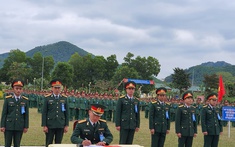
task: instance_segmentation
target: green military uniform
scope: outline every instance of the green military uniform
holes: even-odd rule
[[[178,104],[176,103],[172,103],[171,106],[170,110],[170,114],[171,118],[170,117],[171,122],[175,121],[175,117],[177,108],[178,108]]]
[[[197,127],[196,114],[196,110],[194,106],[187,107],[186,105],[182,105],[180,106],[179,106],[176,112],[175,126],[176,134],[181,133],[181,138],[178,139],[178,147],[190,147],[192,146],[194,134],[197,134]]]
[[[120,137],[119,144],[132,144],[134,136],[135,130],[135,129],[140,127],[140,111],[139,100],[135,98],[130,99],[127,95],[120,97],[117,102],[116,109],[116,119],[115,121],[116,127],[120,126]]]
[[[21,140],[23,132],[24,129],[29,127],[29,111],[28,98],[23,96],[20,96],[19,100],[13,95],[8,95],[10,96],[6,96],[5,99],[2,112],[1,123],[1,128],[5,128],[4,136],[5,138],[5,147],[10,147],[13,139],[14,147],[19,147],[20,145]]]
[[[163,103],[161,105],[160,101],[153,101],[150,107],[149,114],[149,128],[150,130],[153,129],[155,130],[155,133],[151,135],[151,147],[157,146],[158,147],[163,147],[164,145],[166,134],[167,130],[170,130],[170,116],[169,109],[170,111],[170,106],[169,104]]]
[[[80,107],[80,97],[76,97],[75,100],[75,120],[77,120],[81,119],[79,115]]]
[[[149,111],[151,104],[150,102],[146,102],[145,105],[145,118],[148,118],[149,116]]]
[[[207,132],[208,134],[209,135],[204,135],[204,147],[217,147],[218,145],[220,132],[223,132],[223,128],[221,123],[221,119],[219,115],[219,108],[218,110],[215,106],[214,108],[210,105],[205,105],[202,110],[201,117],[201,122],[202,132]]]
[[[87,112],[89,106],[89,102],[85,97],[81,97],[80,100],[80,105],[79,118],[82,119],[86,118]]]
[[[69,112],[70,112],[69,116],[69,120],[72,121],[75,115],[75,106],[76,102],[75,104],[76,100],[74,96],[69,96],[68,98],[69,108]]]
[[[196,114],[197,124],[200,124],[201,117],[201,113],[203,106],[202,104],[194,104],[194,105],[196,108]]]
[[[54,135],[55,137],[55,142],[56,144],[60,144],[62,141],[63,136],[64,132],[64,128],[65,126],[69,126],[69,108],[67,100],[67,97],[64,95],[59,95],[59,97],[57,97],[53,94],[50,94],[46,96],[45,97],[42,114],[42,126],[47,126],[48,128],[48,133],[46,133],[46,146],[53,143]]]
[[[113,101],[112,109],[113,117],[112,122],[115,122],[116,118],[116,110],[117,100],[115,98]]]
[[[44,96],[42,95],[37,95],[37,105],[38,113],[42,113],[42,110],[44,102]]]
[[[107,125],[105,120],[99,119],[99,120],[95,126],[95,127],[93,126],[89,120],[90,119],[87,119],[79,121],[75,128],[75,129],[71,137],[71,142],[75,144],[82,144],[82,141],[86,139],[90,140],[92,144],[95,144],[99,142],[106,142],[106,145],[108,145],[112,142],[113,138],[113,136],[110,131]],[[102,136],[104,137],[101,137]]]

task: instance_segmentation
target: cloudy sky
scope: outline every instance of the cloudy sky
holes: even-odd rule
[[[173,73],[173,69],[177,67],[185,69],[209,61],[225,61],[234,65],[235,59],[235,0],[145,0],[57,0],[7,0],[0,3],[0,54],[5,53],[17,48],[23,51],[27,51],[37,46],[45,45],[55,43],[59,41],[67,41],[87,51],[96,55],[102,55],[106,57],[116,53],[119,63],[122,63],[124,58],[129,51],[136,56],[146,57],[152,56],[158,59],[162,69],[157,77],[161,79]]]

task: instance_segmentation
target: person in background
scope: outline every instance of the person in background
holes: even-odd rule
[[[55,144],[61,144],[63,138],[63,134],[68,132],[69,120],[69,108],[67,99],[67,95],[61,94],[62,84],[60,80],[55,79],[50,82],[52,93],[45,96],[45,98],[42,113],[42,122],[43,132],[45,132],[46,138],[46,147],[48,147],[48,145],[53,143],[54,137],[55,139]]]
[[[175,127],[176,134],[178,138],[178,147],[192,147],[193,140],[194,139],[192,138],[197,136],[197,126],[196,113],[196,109],[193,105],[192,107],[193,99],[193,95],[191,91],[186,91],[182,96],[183,101],[184,99],[184,105],[180,105],[178,108],[176,112]]]
[[[17,79],[13,81],[11,85],[13,90],[13,93],[6,96],[4,101],[1,119],[1,132],[4,132],[5,143],[5,147],[11,147],[12,141],[13,140],[14,147],[20,147],[20,145],[23,133],[27,133],[29,126],[29,111],[28,98],[22,95],[23,89],[24,84],[22,80]]]
[[[132,81],[130,81],[125,84],[126,95],[120,97],[117,102],[116,109],[116,121],[115,119],[116,130],[120,131],[119,144],[132,144],[133,142],[134,134],[139,131],[140,123],[140,111],[139,100],[133,96],[136,88],[136,83]]]
[[[157,96],[157,100],[152,102],[149,113],[149,126],[151,137],[151,147],[163,147],[165,142],[166,134],[168,134],[170,130],[170,111],[169,113],[170,108],[170,104],[166,103],[165,102],[167,89],[164,87],[158,87],[156,91]]]
[[[202,132],[204,136],[204,147],[218,147],[219,137],[219,135],[221,135],[223,131],[223,128],[221,120],[220,112],[219,108],[216,107],[217,101],[217,93],[211,93],[206,97],[209,105],[205,105],[202,110],[201,117],[201,122]]]

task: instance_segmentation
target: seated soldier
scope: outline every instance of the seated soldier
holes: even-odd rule
[[[89,145],[93,144],[102,145],[100,146],[108,145],[112,142],[113,138],[113,136],[110,131],[107,125],[105,120],[99,118],[103,115],[105,107],[105,106],[98,104],[91,104],[91,108],[89,111],[89,118],[79,121],[76,126],[71,137],[71,142],[75,144],[81,144],[85,146],[89,146]]]

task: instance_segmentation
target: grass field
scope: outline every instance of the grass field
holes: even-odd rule
[[[34,109],[30,109],[30,126],[28,131],[25,135],[24,133],[22,140],[21,145],[33,146],[37,146],[44,145],[45,139],[45,135],[42,130],[41,123],[41,114],[37,113],[37,108],[32,108]],[[150,147],[151,138],[150,133],[148,127],[148,119],[144,119],[144,112],[141,112],[141,124],[140,131],[135,134],[134,143],[132,144],[138,144],[146,147]],[[235,141],[234,136],[235,132],[235,128],[231,128],[231,136],[232,137],[228,138],[228,127],[224,127],[224,132],[220,139],[219,143],[219,147],[234,147],[235,145]],[[171,127],[170,134],[167,135],[165,143],[165,147],[176,147],[178,143],[178,142],[177,138],[175,134],[175,130],[174,123],[171,123]],[[199,124],[198,129],[198,136],[194,139],[193,143],[193,147],[202,147],[203,145],[203,136],[201,132],[201,127]],[[114,138],[112,144],[118,144],[119,132],[115,130],[115,126],[113,122],[108,122],[108,124],[109,128],[113,134]],[[72,133],[72,126],[73,122],[71,121],[70,123],[69,132],[65,134],[63,139],[63,143],[68,144],[66,143],[70,144],[70,137]],[[4,137],[3,133],[0,133],[0,145],[4,145]],[[0,115],[2,110],[3,100],[0,100]]]

